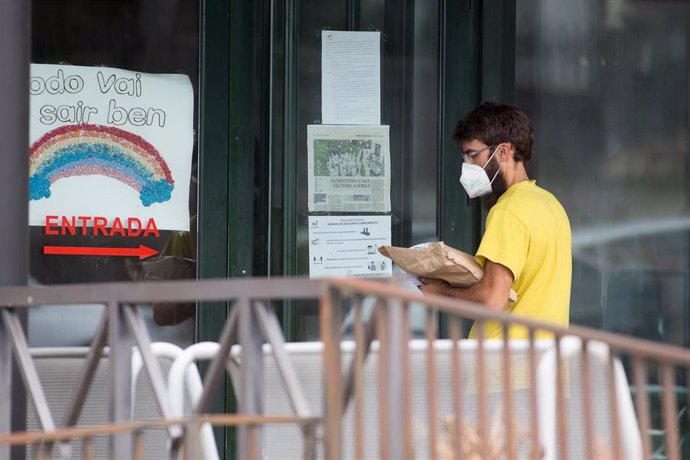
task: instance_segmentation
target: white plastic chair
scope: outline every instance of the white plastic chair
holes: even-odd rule
[[[415,458],[426,458],[429,447],[429,437],[426,431],[429,423],[428,377],[426,371],[427,340],[412,340],[409,344],[411,377],[410,382]],[[315,408],[315,416],[322,416],[324,404],[323,342],[286,343],[285,349],[291,360],[310,407]],[[365,452],[379,454],[378,426],[380,405],[378,361],[379,357],[379,342],[374,341],[364,366],[364,436]],[[444,424],[451,416],[453,409],[453,391],[451,373],[452,342],[448,340],[436,340],[433,344],[436,360],[436,375],[437,443],[449,437],[444,431]],[[464,422],[471,426],[478,420],[477,389],[477,340],[463,340],[458,343],[461,364]],[[262,456],[266,459],[300,458],[304,450],[303,438],[298,427],[290,425],[269,425],[264,428]],[[292,409],[281,377],[272,355],[274,350],[266,343],[263,347],[264,357],[264,410],[271,415],[292,415]],[[488,341],[483,344],[487,376],[495,376],[503,365],[503,341]],[[343,416],[343,458],[354,458],[355,425],[353,404],[349,403]],[[526,365],[529,347],[528,340],[514,340],[510,345],[514,373]],[[529,405],[518,400],[516,395],[513,404],[521,411],[514,413],[515,421],[521,426],[527,426],[530,420]],[[343,372],[354,357],[354,341],[342,341],[341,346]],[[537,341],[534,346],[537,363],[544,352],[553,346],[553,341]],[[236,345],[231,348],[230,356],[238,361],[241,355],[241,347]],[[319,448],[316,458],[323,458],[323,453]]]
[[[58,425],[61,426],[66,412],[81,374],[85,359],[89,351],[89,347],[44,347],[30,349],[31,354],[50,409]],[[111,396],[109,358],[109,348],[105,347],[95,373],[78,421],[78,425],[100,425],[108,423],[108,409]],[[136,348],[132,351],[132,418],[151,417],[159,413],[152,391],[144,380],[138,378],[142,365],[140,353]],[[152,351],[164,369],[168,368],[182,349],[170,343],[152,343]],[[164,452],[168,437],[166,433],[160,430],[145,430],[144,443],[147,453]],[[108,437],[95,437],[93,444],[95,458],[105,459],[110,457]],[[27,430],[38,430],[38,422],[32,406],[27,403]],[[72,456],[79,458],[82,454],[82,440],[72,440]],[[34,458],[34,446],[29,446],[27,458]],[[55,446],[51,455],[54,458],[61,458]]]
[[[89,350],[88,347],[44,347],[30,350],[51,411],[56,421],[60,425],[81,372],[84,360]],[[108,410],[111,391],[109,375],[110,371],[107,363],[109,350],[106,346],[95,374],[79,419],[79,425],[100,425],[108,422]],[[143,366],[141,355],[136,347],[132,352],[132,413],[134,418],[151,417],[158,413],[157,405],[153,397],[153,392],[140,375]],[[167,458],[164,454],[167,442],[169,449],[169,439],[166,433],[160,430],[145,430],[144,443],[148,458]],[[175,359],[183,354],[184,350],[178,346],[168,342],[156,342],[151,344],[151,351],[162,365],[164,373],[166,369],[172,369]],[[204,455],[204,459],[219,459],[212,431],[209,436],[202,437],[202,452],[212,452]],[[109,443],[107,437],[98,437],[94,439],[95,458],[109,458]],[[38,429],[38,422],[32,406],[27,401],[27,429],[32,430]],[[189,366],[186,370],[186,380],[198,382],[201,386],[201,379],[196,366]],[[82,453],[82,443],[78,440],[71,442],[73,456],[78,459]],[[173,402],[181,407],[180,416],[184,415],[185,397],[173,398]],[[27,458],[32,458],[35,453],[35,446],[29,446]],[[52,458],[60,458],[59,452],[55,446],[52,453]]]
[[[561,340],[561,360],[564,385],[566,418],[567,422],[569,458],[586,458],[584,433],[585,429],[584,424],[588,422],[593,434],[595,449],[604,451],[597,453],[607,458],[613,446],[610,415],[611,407],[608,388],[609,374],[609,350],[607,345],[601,342],[589,341],[587,348],[587,353],[590,382],[590,402],[585,401],[582,391],[582,342],[578,337],[568,336]],[[544,452],[544,459],[557,459],[559,455],[559,442],[557,433],[556,352],[555,346],[542,357],[537,373],[540,437]],[[623,458],[632,460],[643,459],[641,437],[625,372],[620,361],[616,358],[613,362],[620,443]],[[591,420],[584,420],[583,407],[588,403],[590,408]]]
[[[155,342],[151,344],[151,352],[158,358],[167,358],[172,362],[183,353],[183,349],[180,347],[174,344],[166,342]],[[132,371],[131,375],[132,385],[132,414],[135,410],[136,394],[136,390],[139,373],[143,367],[143,360],[138,348],[134,348],[132,354]]]
[[[173,417],[182,417],[184,413],[184,388],[186,383],[192,407],[196,407],[203,392],[203,384],[197,368],[193,365],[196,361],[213,359],[219,351],[220,345],[215,342],[199,342],[188,347],[176,358],[171,367],[168,376],[168,389],[171,405],[171,413]],[[202,459],[207,460],[218,460],[219,458],[211,425],[205,422],[201,428],[201,439]],[[180,426],[175,426],[171,431],[173,437],[181,436],[182,432]]]

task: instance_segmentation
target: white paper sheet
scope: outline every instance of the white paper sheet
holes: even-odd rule
[[[310,278],[319,278],[333,276],[378,277],[389,277],[392,272],[390,259],[379,254],[377,247],[390,244],[391,238],[391,216],[371,215],[366,216],[309,216],[309,244]]]
[[[345,212],[387,212],[391,211],[390,194],[390,171],[389,126],[354,126],[308,125],[308,211]]]
[[[322,35],[322,124],[343,124],[380,125],[380,118],[381,83],[380,78],[380,32],[337,31],[323,30]]]
[[[30,143],[34,154],[30,153],[30,225],[45,226],[46,216],[98,216],[107,218],[110,225],[116,219],[136,218],[146,223],[153,217],[158,229],[189,231],[189,193],[193,144],[193,92],[189,77],[179,74],[148,74],[112,68],[59,65],[31,64]]]

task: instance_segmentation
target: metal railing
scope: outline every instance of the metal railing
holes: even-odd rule
[[[40,433],[10,433],[12,406],[0,403],[0,459],[10,458],[10,444],[37,444],[39,457],[49,456],[56,442],[63,457],[72,455],[66,439],[84,439],[84,458],[90,458],[90,440],[97,436],[110,436],[110,458],[142,458],[141,431],[156,426],[172,438],[171,457],[198,458],[199,428],[202,423],[238,426],[238,458],[262,458],[265,427],[272,423],[298,425],[305,458],[342,458],[345,444],[352,458],[544,458],[628,458],[638,444],[640,458],[679,459],[688,428],[687,414],[678,419],[677,384],[687,385],[690,362],[690,350],[574,326],[568,329],[496,312],[466,302],[435,296],[424,296],[391,283],[357,279],[242,279],[0,288],[0,393],[9,397],[12,353],[40,424]],[[178,419],[171,414],[163,372],[150,350],[151,340],[138,306],[158,302],[193,302],[226,302],[232,307],[218,340],[219,348],[205,375],[202,395],[188,418]],[[63,423],[58,427],[43,392],[17,313],[22,308],[51,304],[106,304]],[[322,355],[322,406],[310,405],[297,367],[286,348],[272,303],[288,300],[318,300]],[[110,426],[88,427],[76,426],[97,365],[107,345],[110,370]],[[160,420],[132,422],[131,358],[133,346],[138,347],[162,416]],[[268,343],[285,386],[293,416],[265,412],[263,342]],[[231,376],[238,403],[238,414],[207,414],[227,372]],[[410,307],[421,308],[425,317],[423,347],[412,348],[409,323]],[[346,314],[353,318],[353,347],[349,355],[343,351],[343,322]],[[484,330],[488,322],[499,322],[504,332],[502,341],[486,341]],[[476,320],[477,341],[460,340],[465,319]],[[447,313],[450,341],[438,342],[438,314]],[[520,326],[527,338],[522,341],[508,340],[508,330]],[[634,413],[625,406],[631,397],[624,375],[633,380]],[[420,387],[424,399],[423,415],[412,399]],[[351,418],[352,437],[344,441],[344,418]],[[659,414],[648,389],[658,385]],[[368,402],[372,374],[375,378],[375,405]],[[233,345],[238,345],[239,360],[230,359]],[[447,392],[449,410],[438,401]],[[536,338],[546,332],[552,338],[545,342]],[[422,443],[418,420],[424,420]],[[373,306],[373,314],[365,315],[366,306]],[[424,376],[421,387],[412,380]]]

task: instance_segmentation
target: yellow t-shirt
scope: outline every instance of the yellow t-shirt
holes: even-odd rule
[[[475,257],[479,264],[484,266],[487,259],[506,267],[512,272],[514,279],[512,287],[518,294],[518,300],[507,307],[509,313],[559,325],[567,326],[569,322],[569,312],[572,268],[570,223],[562,206],[552,194],[536,185],[536,181],[521,181],[510,187],[490,210],[487,217],[486,229]],[[502,338],[501,324],[493,322],[486,322],[484,338]],[[512,327],[509,332],[510,338],[527,338],[527,329],[520,327]],[[551,338],[550,334],[538,331],[535,338]],[[469,336],[476,337],[475,325]]]

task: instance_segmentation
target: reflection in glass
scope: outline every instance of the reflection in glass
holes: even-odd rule
[[[111,67],[147,73],[185,74],[190,78],[196,95],[198,88],[199,60],[199,1],[155,0],[93,2],[81,0],[35,0],[32,7],[32,63]],[[31,254],[30,271],[32,284],[72,283],[191,278],[196,277],[196,220],[193,216],[190,224],[191,232],[160,231],[160,236],[130,237],[94,235],[77,228],[76,235],[47,235],[43,227],[30,227]],[[101,309],[99,306],[69,306],[57,308],[32,308],[29,323],[29,341],[32,346],[61,346],[88,345]],[[183,345],[193,342],[194,325],[193,321],[194,305],[165,305],[146,310],[143,315],[151,322],[152,340],[165,340]],[[157,257],[140,261],[133,257],[81,256],[59,256],[43,255],[43,246],[136,247],[139,243],[161,252]],[[196,216],[196,143],[194,147],[189,204],[190,215]],[[162,323],[173,327],[154,327]]]
[[[528,113],[535,127],[535,159],[528,166],[530,174],[560,198],[570,216],[573,233],[574,270],[571,309],[571,322],[688,346],[688,283],[690,220],[688,187],[690,183],[688,129],[690,125],[688,106],[690,81],[689,3],[673,1],[557,1],[529,0],[517,2],[516,104]]]

